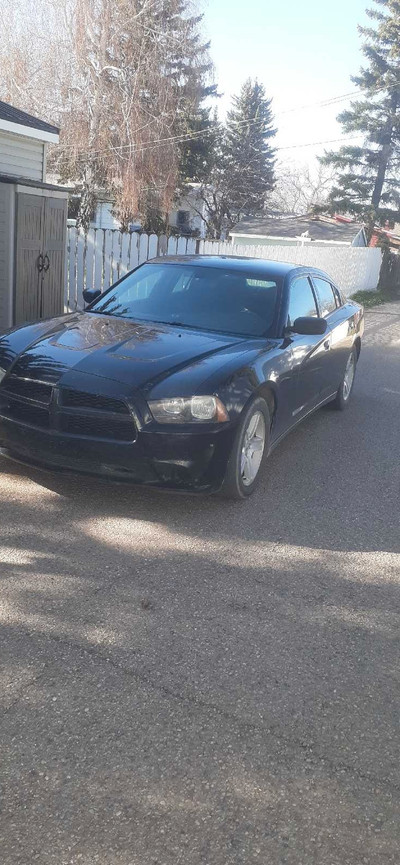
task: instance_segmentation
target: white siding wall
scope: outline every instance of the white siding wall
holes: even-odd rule
[[[45,164],[44,143],[40,141],[0,130],[0,173],[23,178],[42,181],[44,177]]]
[[[0,183],[0,334],[12,325],[12,278],[13,256],[14,207],[15,195],[15,187],[10,184]]]
[[[119,222],[112,213],[113,202],[103,201],[98,203],[96,209],[95,218],[91,223],[90,227],[93,229],[112,229],[119,230],[120,226]]]

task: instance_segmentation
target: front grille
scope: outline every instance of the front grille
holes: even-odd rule
[[[50,417],[49,410],[44,408],[40,408],[35,405],[12,400],[8,400],[1,404],[0,402],[0,414],[4,417],[17,422],[44,429],[50,429]]]
[[[0,388],[0,416],[16,423],[69,435],[93,439],[123,442],[133,442],[136,437],[136,426],[128,407],[123,401],[110,397],[66,389],[57,389],[49,383],[11,376],[5,378]]]
[[[68,434],[92,438],[96,438],[126,442],[132,442],[135,437],[135,429],[133,423],[124,421],[116,418],[102,418],[99,416],[87,416],[71,414],[62,414],[60,420],[62,431]]]
[[[27,379],[14,376],[10,376],[5,380],[2,391],[10,395],[40,402],[48,405],[50,403],[52,394],[52,385],[34,380]]]
[[[69,389],[61,389],[60,394],[60,402],[65,406],[69,407],[94,409],[100,411],[125,414],[129,414],[129,409],[125,402],[110,397],[77,391]]]

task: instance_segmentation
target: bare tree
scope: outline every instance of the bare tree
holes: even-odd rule
[[[202,44],[199,29],[201,16],[190,15],[189,0],[36,0],[4,0],[10,15],[0,50],[0,94],[11,103],[59,123],[61,130],[60,146],[51,149],[49,164],[62,180],[77,183],[82,191],[78,222],[86,228],[89,224],[97,187],[105,186],[116,197],[115,209],[124,228],[139,214],[145,218],[149,211],[166,212],[170,208],[177,184],[181,141],[186,132],[185,120],[192,104],[201,99],[201,87],[210,69],[207,45]]]
[[[334,180],[335,172],[331,168],[318,163],[314,166],[282,163],[277,169],[277,179],[275,188],[268,200],[268,207],[284,213],[302,214],[310,212],[314,208],[324,206],[327,202]]]
[[[72,0],[3,0],[0,49],[0,98],[27,111],[54,122],[59,121],[61,108],[65,106],[67,82],[73,79],[74,54],[68,29],[68,20],[71,14]]]

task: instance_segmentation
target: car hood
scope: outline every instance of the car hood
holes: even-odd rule
[[[155,385],[166,377],[186,368],[199,364],[204,359],[221,352],[232,351],[248,341],[242,338],[215,333],[202,332],[149,322],[139,322],[87,312],[74,314],[15,329],[0,339],[0,367],[8,368],[13,365],[12,372],[17,375],[56,383],[65,376],[70,380],[72,372],[96,376],[128,384],[135,388]]]

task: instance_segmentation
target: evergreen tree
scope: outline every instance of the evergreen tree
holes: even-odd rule
[[[216,86],[212,81],[213,68],[209,53],[210,43],[202,43],[199,29],[204,15],[191,15],[190,10],[194,8],[191,0],[162,0],[160,9],[155,8],[154,17],[155,23],[154,28],[155,32],[165,34],[165,52],[163,72],[165,78],[172,86],[175,98],[175,117],[171,127],[171,134],[182,138],[177,147],[179,163],[179,180],[199,181],[209,158],[209,148],[206,135],[201,134],[210,126],[211,107],[204,106],[205,101],[216,95]]]
[[[214,116],[207,134],[207,156],[205,177],[201,178],[202,186],[199,196],[205,206],[200,213],[206,224],[207,236],[216,239],[227,234],[232,227],[245,214],[255,215],[263,211],[267,194],[273,189],[275,181],[275,153],[270,141],[276,135],[271,107],[271,100],[266,98],[264,87],[257,82],[247,80],[238,96],[233,97],[233,108],[228,114],[225,128]]]
[[[187,100],[183,115],[179,119],[179,124],[183,138],[179,146],[180,154],[179,172],[180,178],[180,189],[188,188],[186,184],[207,182],[214,162],[215,147],[217,146],[216,135],[219,127],[211,108],[203,104],[208,97],[217,95],[215,85],[199,87],[194,99]]]
[[[337,152],[329,152],[322,159],[323,163],[333,165],[338,171],[337,180],[330,197],[331,205],[337,210],[350,212],[360,216],[367,222],[370,235],[376,222],[399,219],[400,173],[400,0],[373,0],[380,8],[367,9],[367,14],[375,23],[375,27],[359,27],[359,32],[364,37],[363,52],[369,64],[352,79],[362,92],[363,98],[351,104],[350,108],[339,115],[338,120],[342,123],[345,133],[362,133],[365,137],[363,146],[344,146]]]
[[[225,177],[225,195],[230,215],[236,222],[244,213],[254,215],[263,211],[267,194],[274,188],[274,180],[275,152],[270,142],[276,134],[271,107],[271,100],[267,99],[263,85],[248,79],[244,84],[239,95],[233,98],[233,106],[227,117],[225,140],[226,168]]]

